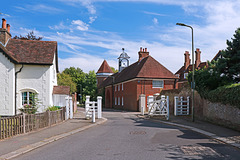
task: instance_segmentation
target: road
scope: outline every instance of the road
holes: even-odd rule
[[[130,112],[112,111],[108,111],[103,114],[109,120],[103,124],[78,133],[55,142],[18,157],[15,160],[59,160],[146,160],[177,159],[181,160],[183,159],[187,160],[192,159],[223,159],[240,160],[240,150],[231,147],[189,130],[159,123],[156,123],[139,118]]]

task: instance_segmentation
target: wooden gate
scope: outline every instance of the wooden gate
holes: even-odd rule
[[[168,121],[169,119],[169,97],[167,96],[162,95],[160,100],[156,100],[151,102],[148,102],[148,115],[158,115],[165,116]]]

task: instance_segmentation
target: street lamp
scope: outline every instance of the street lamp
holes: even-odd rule
[[[194,70],[195,72],[194,63],[194,48],[193,33],[193,28],[191,26],[181,23],[176,23],[176,25],[183,26],[191,28],[192,32],[192,120],[194,123],[194,90],[195,86],[194,79]]]

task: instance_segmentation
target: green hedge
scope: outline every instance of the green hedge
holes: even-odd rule
[[[240,84],[231,84],[233,85],[228,85],[220,87],[219,87],[216,89],[209,92],[208,93],[206,98],[210,101],[213,102],[218,102],[224,104],[229,104],[233,106],[238,106],[236,107],[240,108]]]

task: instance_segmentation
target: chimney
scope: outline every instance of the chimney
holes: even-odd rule
[[[11,39],[10,29],[10,25],[8,23],[6,26],[6,21],[3,17],[2,22],[2,28],[0,28],[0,44],[2,44],[5,48],[5,46],[9,39]]]
[[[197,69],[201,62],[201,58],[200,60],[201,55],[200,57],[201,52],[199,48],[197,48],[195,52],[196,56],[194,57],[196,57],[195,64],[195,68]]]
[[[139,61],[138,59],[139,62],[144,58],[149,56],[149,52],[147,52],[147,48],[143,49],[145,48],[140,47],[140,51],[138,52],[139,56]]]
[[[185,69],[186,70],[190,64],[190,55],[188,51],[185,51],[184,55],[185,57],[184,67]]]
[[[11,25],[7,24],[7,30],[10,34],[10,26]]]
[[[2,29],[6,29],[6,21],[3,17],[2,22]]]

